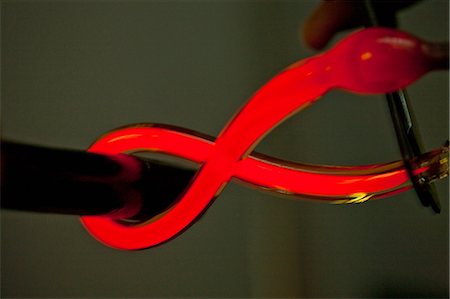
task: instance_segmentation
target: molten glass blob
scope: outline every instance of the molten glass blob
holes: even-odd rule
[[[396,194],[410,188],[408,175],[401,162],[378,165],[347,167],[304,165],[271,158],[251,152],[265,135],[287,118],[312,103],[332,88],[341,88],[351,92],[374,94],[391,92],[405,87],[433,68],[423,49],[425,43],[408,34],[390,29],[370,28],[353,34],[342,41],[327,53],[295,63],[270,81],[260,89],[222,131],[217,138],[201,137],[173,127],[153,125],[141,125],[120,129],[103,136],[88,151],[107,154],[128,153],[143,151],[155,151],[188,159],[201,165],[194,179],[177,201],[163,213],[144,223],[133,225],[124,224],[107,217],[82,217],[83,224],[94,237],[108,246],[120,249],[140,249],[158,245],[178,235],[198,218],[233,177],[262,188],[285,194],[299,195],[304,198],[320,199],[340,203],[355,203]],[[426,162],[415,170],[416,176],[429,171],[430,167]]]

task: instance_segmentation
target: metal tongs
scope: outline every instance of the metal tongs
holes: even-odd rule
[[[386,94],[386,97],[390,111],[391,116],[394,126],[402,158],[414,188],[422,204],[426,207],[430,206],[435,213],[440,213],[441,207],[433,185],[430,181],[414,174],[413,171],[417,166],[415,163],[423,153],[420,137],[417,132],[417,123],[411,110],[408,101],[408,95],[406,89],[402,89],[391,93]],[[375,26],[396,27],[397,23],[395,15],[381,15],[382,12],[376,9],[372,0],[364,0],[365,7],[368,18],[368,22],[367,27]]]

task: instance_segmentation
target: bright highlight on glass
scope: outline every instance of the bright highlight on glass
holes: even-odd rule
[[[132,126],[114,131],[100,138],[88,151],[107,154],[128,153],[146,151],[160,152],[190,160],[201,165],[194,179],[177,201],[163,213],[144,223],[127,225],[106,217],[82,217],[83,224],[94,237],[110,247],[130,250],[150,247],[166,242],[183,231],[201,215],[232,178],[275,192],[337,203],[358,203],[396,194],[411,188],[408,176],[402,162],[352,167],[306,165],[276,159],[252,152],[265,135],[286,119],[311,104],[332,88],[339,88],[352,92],[368,94],[382,94],[400,89],[410,84],[427,72],[433,70],[433,65],[422,49],[426,43],[406,33],[384,28],[373,28],[356,32],[343,40],[327,53],[297,62],[272,79],[256,93],[222,131],[217,138],[201,136],[177,127],[149,124]],[[415,174],[427,180],[444,176],[449,169],[444,167],[447,147],[428,154],[416,161]]]

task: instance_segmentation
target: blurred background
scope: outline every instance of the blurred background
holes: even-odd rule
[[[337,206],[282,198],[230,183],[200,221],[176,239],[156,248],[134,252],[113,250],[92,239],[74,216],[1,211],[1,297],[98,297],[322,297],[449,297],[449,262],[448,179],[435,184],[443,207],[440,216],[422,207],[413,191],[390,198],[360,205]],[[2,138],[38,145],[84,150],[101,134],[123,125],[145,122],[172,124],[216,136],[238,108],[263,84],[290,63],[317,53],[305,45],[299,35],[299,28],[319,1],[206,1],[2,1],[1,10],[1,116]],[[361,96],[332,91],[312,107],[291,118],[265,138],[255,150],[280,158],[299,162],[344,165],[354,165],[386,162],[401,159],[384,96]],[[448,138],[448,72],[430,73],[408,89],[426,151],[438,147]],[[399,13],[400,28],[428,40],[449,40],[449,4],[447,0],[428,0]],[[343,37],[345,33],[336,37],[331,44]]]

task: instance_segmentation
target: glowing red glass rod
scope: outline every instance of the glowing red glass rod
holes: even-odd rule
[[[408,34],[391,29],[371,28],[353,34],[343,40],[327,53],[295,63],[264,85],[228,124],[216,139],[196,135],[173,127],[153,125],[137,125],[117,130],[105,135],[92,145],[89,151],[106,154],[129,153],[144,151],[155,151],[184,158],[202,164],[197,174],[185,191],[174,204],[161,214],[143,223],[132,225],[123,223],[107,217],[89,216],[82,217],[83,224],[94,237],[108,246],[121,249],[139,249],[154,246],[173,238],[194,222],[205,210],[228,182],[233,177],[260,187],[282,193],[338,202],[354,203],[390,195],[409,189],[408,176],[401,162],[368,166],[342,167],[305,165],[272,159],[259,154],[252,154],[253,149],[264,136],[284,120],[311,104],[332,88],[340,88],[351,92],[369,94],[384,94],[407,86],[435,67],[423,50],[427,44]],[[428,171],[428,166],[416,168],[416,175]]]

